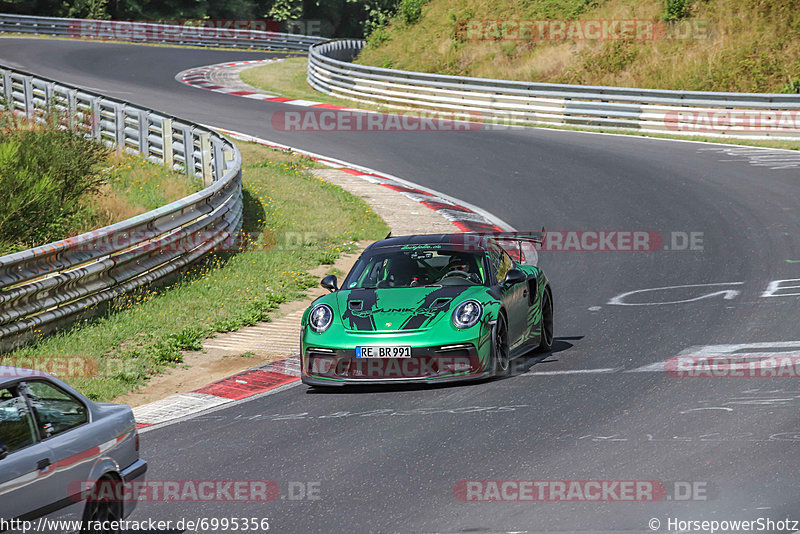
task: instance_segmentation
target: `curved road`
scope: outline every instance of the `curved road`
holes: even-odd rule
[[[475,204],[520,228],[567,230],[648,230],[661,232],[668,246],[672,232],[702,232],[702,250],[658,250],[651,252],[542,252],[541,263],[552,280],[557,307],[555,353],[530,360],[509,379],[459,387],[374,389],[320,394],[299,386],[145,433],[141,441],[152,479],[272,479],[285,488],[289,481],[320,482],[319,501],[280,499],[270,503],[142,503],[133,518],[270,517],[271,530],[282,532],[649,531],[648,520],[696,520],[800,518],[800,490],[796,481],[800,393],[797,379],[676,378],[658,371],[629,372],[708,345],[777,343],[775,350],[791,350],[779,343],[799,340],[800,289],[779,289],[764,297],[770,282],[800,277],[800,212],[800,164],[762,166],[746,151],[730,154],[713,145],[540,129],[491,129],[465,132],[363,133],[278,132],[269,126],[272,113],[299,108],[202,91],[175,82],[174,75],[183,69],[226,61],[260,58],[265,54],[33,39],[0,39],[0,62],[208,124],[247,133],[388,172]],[[672,492],[675,481],[692,482],[705,491],[706,500],[665,500],[649,503],[597,502],[503,503],[458,501],[452,491],[459,480],[659,480]],[[641,289],[713,283],[729,285],[645,292],[624,297],[621,302],[655,304],[644,306],[609,305],[620,294]]]

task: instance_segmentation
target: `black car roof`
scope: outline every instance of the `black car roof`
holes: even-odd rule
[[[415,235],[391,237],[385,239],[374,243],[366,249],[371,250],[382,248],[390,248],[408,245],[436,245],[440,244],[457,246],[461,245],[463,246],[465,238],[471,234],[465,233],[457,233],[453,234],[441,234]],[[473,234],[477,236],[480,235],[481,239],[470,240],[470,244],[474,250],[485,250],[486,238],[489,237],[484,234]]]

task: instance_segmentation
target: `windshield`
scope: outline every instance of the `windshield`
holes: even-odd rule
[[[483,254],[442,249],[441,245],[421,246],[415,245],[411,248],[402,247],[396,248],[380,248],[370,254],[366,254],[359,259],[343,283],[343,289],[413,287],[437,285],[483,285],[486,279],[483,267]]]

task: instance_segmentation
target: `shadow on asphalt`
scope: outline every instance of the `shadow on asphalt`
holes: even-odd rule
[[[427,390],[446,389],[476,385],[498,380],[507,380],[529,371],[534,365],[539,364],[556,363],[558,359],[548,359],[556,354],[567,350],[573,347],[572,341],[580,340],[584,336],[575,336],[573,337],[560,337],[554,338],[552,350],[542,354],[533,352],[517,358],[511,362],[511,370],[508,376],[500,378],[485,378],[477,380],[443,383],[384,384],[380,385],[357,385],[347,384],[339,386],[323,387],[309,387],[305,393],[312,395],[387,393],[403,392]]]

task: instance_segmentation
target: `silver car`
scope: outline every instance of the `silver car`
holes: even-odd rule
[[[44,517],[48,519],[91,521],[114,521],[126,518],[136,506],[136,499],[116,499],[113,492],[98,491],[98,488],[118,487],[123,483],[141,483],[148,468],[146,462],[139,458],[139,438],[131,408],[125,405],[93,402],[58,379],[46,373],[21,368],[0,366],[0,522],[8,531],[9,520],[28,521]]]

